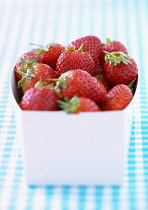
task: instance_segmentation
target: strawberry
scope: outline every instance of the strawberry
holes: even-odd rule
[[[24,93],[29,89],[33,87],[34,87],[35,84],[40,80],[42,80],[42,82],[47,82],[48,85],[52,83],[53,83],[53,81],[49,81],[46,79],[51,78],[57,78],[57,74],[55,72],[51,67],[46,64],[40,63],[37,64],[31,68],[28,68],[26,73],[18,71],[16,71],[22,75],[22,79],[18,82],[18,86],[19,88],[22,87]]]
[[[104,71],[106,78],[110,84],[111,85],[113,86],[119,84],[124,84],[128,85],[130,83],[137,77],[138,73],[138,69],[136,64],[134,60],[127,55],[121,52],[115,52],[109,53],[105,51],[104,51],[106,54],[105,59],[106,61],[104,65]]]
[[[89,52],[91,57],[93,58],[95,64],[97,64],[99,56],[101,52],[102,46],[102,44],[99,38],[95,36],[87,36],[80,38],[72,42],[67,46],[76,50],[78,50],[82,43],[84,43],[83,52]]]
[[[68,113],[73,113],[77,114],[81,112],[86,112],[101,111],[101,110],[97,104],[95,102],[88,98],[75,96],[74,97],[70,99],[66,98],[65,97],[65,101],[58,101],[60,105],[60,108],[64,110]]]
[[[56,68],[59,74],[61,74],[72,69],[82,69],[86,71],[92,75],[94,75],[94,69],[95,65],[93,60],[91,56],[87,53],[82,51],[82,49],[85,44],[83,43],[78,50],[74,50],[73,48],[67,48],[67,50],[61,53],[61,54],[58,59],[56,66]]]
[[[105,96],[101,102],[100,105],[101,109],[105,111],[114,110],[122,110],[127,107],[127,106],[130,102],[132,100],[133,96],[131,89],[127,86],[123,84],[119,84],[119,85],[114,86]]]
[[[117,52],[119,51],[125,53],[123,54],[128,54],[126,47],[120,42],[118,41],[111,41],[111,40],[107,38],[106,40],[106,44],[103,44],[102,46],[102,50],[100,54],[99,60],[99,64],[100,66],[104,66],[105,61],[104,56],[105,58],[105,53],[102,51],[113,52]]]
[[[58,110],[58,104],[57,100],[59,100],[59,96],[51,89],[47,87],[33,87],[35,88],[30,88],[30,89],[26,91],[22,98],[20,105],[21,109],[26,110],[36,110],[53,111]]]
[[[71,98],[76,95],[79,97],[84,97],[89,98],[96,102],[97,103],[99,103],[105,95],[107,91],[106,90],[103,84],[94,77],[93,77],[87,72],[83,70],[79,69],[74,69],[76,70],[71,70],[67,72],[62,74],[57,80],[57,83],[55,87],[56,90],[59,91],[62,96],[65,97]]]
[[[57,44],[54,43],[50,44],[45,45],[47,46],[38,45],[39,47],[39,49],[37,49],[38,55],[40,55],[42,59],[42,62],[48,65],[55,70],[56,70],[56,63],[58,59],[58,58],[63,50],[65,50],[65,47],[60,44]]]
[[[18,59],[14,69],[17,70],[19,70],[25,72],[27,71],[27,69],[32,67],[38,63],[42,63],[42,60],[40,56],[34,52],[28,52],[26,53],[25,53]],[[15,75],[18,81],[21,80],[21,75],[15,71]]]

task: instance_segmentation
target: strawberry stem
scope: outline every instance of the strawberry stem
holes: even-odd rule
[[[44,46],[38,44],[32,43],[29,44],[32,45],[37,46],[41,48]]]
[[[136,80],[136,78],[128,85],[127,85],[131,90],[133,93],[133,85]]]

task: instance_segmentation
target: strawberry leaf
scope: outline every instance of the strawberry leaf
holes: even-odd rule
[[[62,101],[58,100],[59,105],[61,109],[66,111],[68,113],[72,113],[76,111],[80,104],[79,105],[79,101],[78,96],[74,96],[74,97],[70,99],[68,98],[64,98],[64,101]]]
[[[75,51],[75,49],[71,47],[67,47],[65,51],[64,49],[63,52],[67,51],[68,50]]]
[[[30,58],[26,56],[25,58],[21,58],[20,61],[23,65],[22,64],[19,68],[18,66],[18,70],[24,70],[22,71],[27,72],[28,67],[29,68],[33,68],[32,67],[37,64],[38,60],[38,59],[34,57],[35,58],[30,59]]]
[[[32,79],[30,78],[35,77],[35,75],[32,71],[32,68],[28,68],[26,74],[25,72],[25,75],[23,71],[23,76],[21,71],[20,73],[22,76],[22,78],[19,82],[18,80],[18,88],[22,87],[26,79]],[[20,71],[16,71],[18,74],[19,72]]]
[[[95,78],[101,82],[103,81],[103,75],[99,75],[95,77]]]
[[[60,90],[62,88],[66,88],[67,86],[66,80],[68,75],[71,74],[71,71],[68,71],[62,74],[61,75],[58,79],[54,79],[57,81],[55,88],[55,89],[59,90],[58,89]]]
[[[132,64],[132,63],[129,57],[127,56],[129,55],[127,55],[122,52],[114,52],[110,53],[106,51],[102,51],[105,53],[105,61],[111,62],[110,63],[110,65],[116,66],[118,64],[122,62],[126,65],[131,64]]]
[[[37,49],[37,52],[39,55],[44,52],[49,50],[49,48],[53,45],[55,44],[53,43],[51,43],[44,46],[36,44],[31,43],[31,45],[34,45],[40,48]]]
[[[45,82],[43,83],[42,81],[38,81],[35,85],[34,87],[40,87],[47,86],[47,83]]]
[[[101,44],[104,46],[112,42],[111,41],[109,38],[106,38],[106,43],[105,44]]]

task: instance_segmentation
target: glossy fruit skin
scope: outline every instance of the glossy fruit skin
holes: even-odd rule
[[[62,51],[66,49],[65,48],[63,45],[59,44],[51,44],[51,45],[48,50],[49,51],[43,51],[43,52],[39,54],[41,56],[42,60],[42,62],[48,65],[55,70],[56,70],[56,64],[59,57]]]
[[[122,62],[121,62],[115,66],[110,65],[110,62],[105,62],[104,67],[104,71],[106,78],[110,84],[110,85],[114,86],[118,84],[123,84],[128,85],[137,77],[138,73],[138,69],[137,65],[134,60],[135,59],[130,58],[130,61],[133,63],[127,65]]]
[[[21,109],[26,110],[34,110],[49,111],[53,111],[58,110],[58,105],[57,100],[59,100],[59,96],[51,89],[47,87],[42,87],[38,88],[32,88],[25,92],[25,94],[23,96],[21,103],[19,104],[21,108]]]
[[[87,72],[80,69],[75,69],[77,70],[71,70],[69,75],[67,76],[66,81],[67,87],[61,88],[60,93],[65,97],[71,98],[76,95],[79,97],[86,97],[91,99],[97,103],[99,103],[105,95],[107,92],[103,84],[94,77],[93,77]]]
[[[20,67],[24,64],[21,62],[21,59],[25,59],[27,56],[31,61],[33,58],[37,58],[37,62],[40,63],[42,63],[42,58],[36,53],[31,51],[29,52],[24,53],[19,59],[18,59],[14,69],[15,69],[19,70],[19,68]],[[22,77],[19,73],[15,72],[15,74],[17,81],[21,80],[21,76]],[[20,70],[20,71],[24,71],[22,70]]]
[[[117,41],[113,41],[107,44],[102,46],[102,50],[100,54],[99,60],[99,64],[100,66],[104,66],[105,61],[104,59],[105,53],[102,51],[113,52],[122,52],[126,54],[128,54],[128,52],[126,48],[121,42]]]
[[[99,56],[101,52],[102,46],[102,44],[99,38],[95,36],[87,36],[80,38],[72,42],[67,46],[70,47],[71,47],[77,50],[78,50],[81,44],[84,43],[83,52],[89,52],[91,57],[93,58],[95,64],[97,64]]]
[[[68,71],[72,69],[72,70],[77,69],[84,69],[82,70],[86,71],[93,76],[94,74],[94,70],[95,66],[94,62],[92,58],[89,54],[84,54],[83,52],[79,51],[69,50],[64,51],[66,52],[61,53],[61,54],[58,59],[57,63],[56,68],[59,74],[61,74]]]
[[[42,82],[46,82],[47,84],[48,85],[55,82],[49,81],[47,79],[52,78],[54,78],[52,79],[57,78],[57,74],[55,72],[51,67],[46,64],[40,63],[37,64],[33,67],[32,72],[33,72],[35,76],[30,79],[26,79],[22,86],[23,91],[24,93],[31,88],[33,88],[37,82],[41,80]]]
[[[129,104],[133,97],[133,95],[129,87],[123,84],[118,84],[120,85],[117,85],[110,90],[105,96],[103,100],[101,101],[100,106],[103,111],[118,110],[122,110],[127,107],[128,103]]]
[[[88,98],[84,97],[78,97],[79,101],[79,105],[76,111],[72,112],[76,114],[77,114],[81,112],[88,112],[101,111],[100,107],[92,100]]]

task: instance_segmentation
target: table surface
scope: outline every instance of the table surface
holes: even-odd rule
[[[14,209],[18,210],[29,209],[75,210],[79,209],[94,210],[108,210],[112,209],[135,210],[144,210],[148,209],[148,114],[147,99],[148,83],[146,83],[148,78],[147,69],[147,56],[148,44],[147,40],[148,28],[148,0],[102,0],[98,1],[92,0],[80,0],[36,1],[7,1],[0,0],[0,210]],[[12,69],[18,57],[31,49],[30,43],[38,43],[44,45],[54,41],[65,45],[78,38],[89,34],[97,36],[104,42],[107,37],[120,41],[127,47],[130,56],[134,58],[138,64],[140,81],[138,93],[138,98],[135,107],[127,159],[123,185],[120,187],[108,187],[98,186],[94,187],[82,186],[75,187],[67,186],[58,187],[54,186],[42,187],[28,187],[26,184],[24,164],[22,157],[22,152],[19,143],[20,138],[18,134],[13,106],[11,99],[10,84],[10,77]]]

